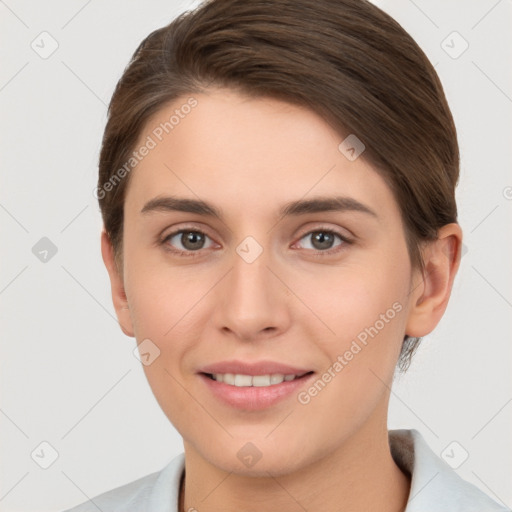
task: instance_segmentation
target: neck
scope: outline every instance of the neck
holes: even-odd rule
[[[210,512],[234,512],[239,510],[264,512],[277,510],[288,512],[300,510],[379,510],[383,512],[400,512],[405,510],[410,488],[410,476],[403,473],[394,461],[390,453],[387,426],[376,429],[368,425],[361,429],[328,455],[296,471],[277,476],[254,477],[223,471],[207,461],[189,444],[185,442],[185,476],[178,511],[203,510]]]

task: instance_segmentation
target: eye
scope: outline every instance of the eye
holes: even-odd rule
[[[197,229],[183,229],[173,232],[165,236],[160,242],[165,249],[180,256],[192,257],[200,255],[202,249],[210,248],[215,245],[209,236]],[[307,239],[311,240],[304,248],[311,250],[316,251],[318,256],[328,255],[343,250],[343,246],[352,243],[352,241],[340,233],[330,229],[319,228],[302,236],[300,240]],[[340,240],[336,245],[336,239]]]
[[[343,249],[332,250],[330,249],[352,243],[348,238],[337,232],[329,229],[319,228],[304,235],[301,239],[310,239],[309,246],[304,247],[302,248],[310,249],[324,253],[331,254]],[[337,244],[335,244],[336,238],[341,241]]]
[[[186,256],[195,256],[197,251],[198,252],[202,249],[208,248],[213,245],[211,239],[204,233],[202,231],[189,229],[184,229],[168,234],[161,242],[168,250]],[[210,245],[205,246],[206,239],[210,240]]]

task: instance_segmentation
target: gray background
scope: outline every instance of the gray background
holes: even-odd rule
[[[0,73],[1,142],[0,233],[1,380],[0,428],[1,438],[0,511],[58,511],[161,468],[182,449],[181,439],[158,406],[147,383],[140,362],[134,357],[135,339],[123,336],[115,318],[107,274],[100,255],[101,216],[92,192],[96,183],[97,161],[109,98],[131,55],[142,38],[198,2],[183,1],[59,0],[43,2],[0,1],[1,66]],[[441,78],[458,127],[462,157],[461,178],[457,196],[466,249],[447,312],[435,332],[424,339],[408,373],[396,379],[391,398],[389,428],[417,428],[436,452],[455,467],[459,474],[496,499],[512,507],[512,461],[511,310],[512,306],[510,222],[512,214],[511,137],[512,106],[510,0],[449,1],[404,0],[376,2],[406,28],[426,52]],[[58,250],[41,261],[46,242],[46,236]],[[43,59],[40,53],[51,50],[52,39],[59,43],[55,53]],[[40,466],[52,463],[52,452],[59,456],[46,470]]]

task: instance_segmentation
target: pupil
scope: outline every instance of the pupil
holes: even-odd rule
[[[313,236],[314,241],[319,243],[317,248],[321,248],[326,249],[330,248],[330,243],[331,245],[333,237],[331,234],[322,232],[317,232],[317,234]]]
[[[182,242],[185,247],[189,249],[194,249],[201,248],[201,244],[204,240],[202,234],[195,232],[188,232],[182,236]]]

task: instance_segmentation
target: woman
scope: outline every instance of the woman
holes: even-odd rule
[[[274,1],[212,0],[149,35],[138,48],[114,91],[102,146],[97,193],[103,217],[102,254],[111,280],[113,303],[124,334],[136,338],[143,367],[155,397],[184,442],[184,452],[163,469],[91,500],[102,511],[358,510],[401,511],[505,510],[461,478],[430,450],[418,430],[387,430],[387,411],[395,367],[406,369],[421,337],[431,332],[444,315],[460,260],[462,238],[454,195],[459,173],[459,155],[454,123],[437,75],[422,50],[394,20],[365,0],[292,0]],[[93,508],[89,501],[71,510],[77,512]]]

